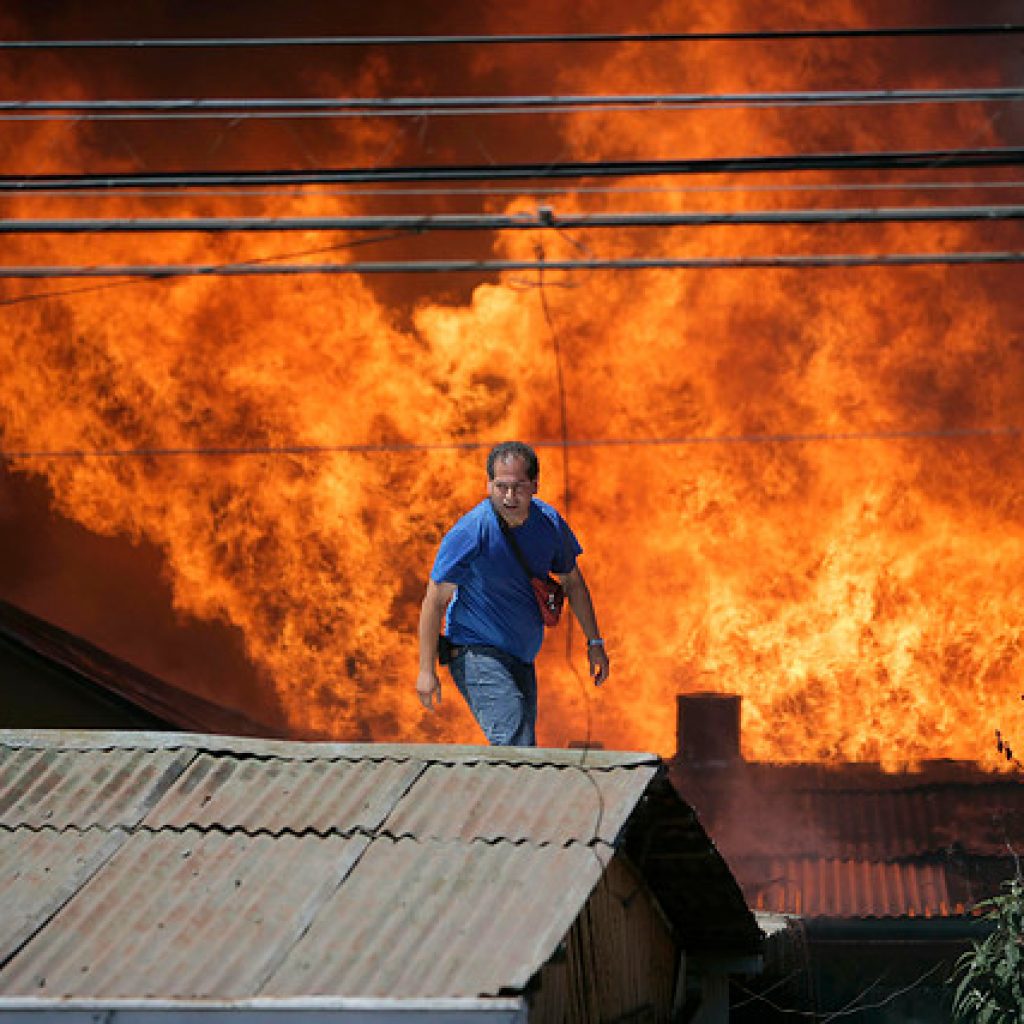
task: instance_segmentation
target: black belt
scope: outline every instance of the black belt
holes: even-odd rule
[[[506,651],[493,645],[477,644],[448,644],[448,661],[470,652],[493,655],[499,659],[507,659],[524,666],[529,666],[530,662],[525,662]]]

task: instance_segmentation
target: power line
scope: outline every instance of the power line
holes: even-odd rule
[[[613,185],[601,186],[441,188],[308,188],[300,186],[262,189],[188,188],[188,197],[275,197],[279,198],[336,196],[359,197],[409,197],[516,196],[599,195],[603,196],[762,193],[869,192],[912,192],[1024,188],[1024,180],[963,180],[951,181],[875,183],[847,182],[666,186],[633,187]],[[55,189],[36,189],[20,195],[19,199],[57,195],[91,198],[182,198],[184,192],[175,189],[161,190],[82,188]]]
[[[148,285],[156,282],[151,278],[122,278],[106,280],[101,283],[85,285],[54,291],[29,293],[6,298],[0,298],[0,307],[8,307],[53,298],[60,298],[88,293]],[[289,259],[355,249],[408,237],[408,234],[380,234],[369,238],[353,239],[286,253],[277,253],[267,257],[254,259],[248,262],[254,263],[267,262],[274,260]]]
[[[962,441],[1023,436],[1024,428],[1013,426],[1002,427],[946,428],[915,430],[876,430],[845,432],[773,433],[725,435],[687,435],[675,437],[532,440],[527,443],[536,448],[605,448],[674,447],[716,445],[791,444],[887,441],[941,440]],[[363,443],[298,445],[168,447],[85,449],[0,449],[0,459],[14,460],[29,459],[61,460],[66,459],[116,459],[197,457],[308,456],[346,454],[409,454],[451,451],[475,451],[492,448],[494,441],[452,441],[452,442],[388,444]]]
[[[438,231],[481,231],[618,228],[633,227],[796,225],[996,221],[1024,219],[1024,205],[986,205],[980,206],[901,207],[760,210],[756,211],[589,213],[560,214],[549,207],[541,207],[533,214],[441,214],[310,217],[249,217],[0,219],[0,234],[163,233],[192,233],[326,231],[400,231],[414,234]]]
[[[259,119],[282,116],[290,118],[321,117],[491,115],[545,112],[564,113],[591,111],[659,109],[814,107],[1018,101],[1024,97],[1024,89],[1017,87],[986,87],[957,89],[799,91],[766,93],[674,93],[652,94],[396,97],[300,97],[67,100],[0,100],[0,120],[75,120]]]
[[[342,168],[301,171],[285,170],[84,174],[46,174],[0,175],[0,192],[26,193],[38,190],[57,191],[81,188],[143,188],[156,187],[302,185],[326,183],[364,183],[496,180],[522,180],[677,175],[740,174],[794,171],[874,170],[951,169],[1024,165],[1024,147],[990,147],[985,148],[796,154],[645,161],[588,161],[426,166]]]
[[[980,251],[978,252],[788,255],[713,257],[616,258],[577,260],[451,260],[278,264],[256,263],[215,264],[166,264],[87,266],[0,266],[0,279],[103,278],[111,277],[165,279],[191,277],[277,276],[402,273],[494,273],[537,270],[590,271],[670,269],[712,270],[907,267],[1001,264],[1024,263],[1024,251]]]
[[[412,35],[269,37],[181,38],[63,40],[0,40],[0,49],[21,50],[64,49],[147,49],[269,47],[322,47],[473,45],[517,45],[579,43],[692,42],[765,41],[1006,35],[1024,33],[1024,25],[1004,23],[924,26],[899,26],[884,28],[785,29],[781,30],[708,32],[513,34],[495,35]]]

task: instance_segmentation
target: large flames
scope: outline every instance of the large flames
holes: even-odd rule
[[[69,289],[69,293],[0,307],[0,437],[5,452],[153,453],[9,458],[7,470],[45,478],[55,511],[99,533],[157,545],[181,616],[225,621],[243,631],[248,657],[276,691],[294,732],[350,739],[478,742],[479,734],[449,688],[441,715],[425,718],[413,694],[417,603],[441,532],[483,492],[483,455],[490,442],[516,436],[541,444],[543,497],[568,506],[613,661],[613,679],[597,694],[587,685],[579,632],[562,625],[542,654],[542,744],[590,738],[612,747],[674,750],[674,694],[703,688],[743,694],[745,754],[766,759],[876,759],[890,765],[932,757],[995,759],[993,729],[1023,739],[1021,440],[1024,371],[1018,267],[511,274],[487,281],[326,277],[180,280],[85,289],[63,282],[3,283],[4,299]],[[157,130],[71,123],[28,126],[0,155],[5,172],[216,167],[643,158],[999,144],[1001,126],[983,109],[898,108],[775,112],[603,113],[541,121],[201,126]],[[253,94],[666,92],[1004,84],[997,43],[970,42],[976,60],[937,42],[624,46],[348,55],[340,68],[304,53],[301,74],[282,63]],[[1017,230],[990,226],[513,233],[489,240],[496,257],[658,255],[1021,248]],[[498,196],[489,210],[666,210],[999,201],[1008,191],[777,193],[739,179],[655,182],[633,192]],[[5,216],[307,214],[472,208],[473,197],[386,198],[326,189],[298,196],[5,199]],[[6,237],[4,263],[221,263],[347,244],[354,236]],[[101,96],[234,93],[230,77],[165,54],[137,81],[94,69],[84,57],[19,63],[2,87],[9,96]],[[343,259],[489,253],[478,241],[435,236],[312,257]],[[749,28],[749,15],[707,26],[682,5],[663,2],[632,29]],[[456,31],[539,31],[559,26],[527,5],[518,24],[487,23],[471,4]],[[831,4],[817,22],[854,24],[845,5]],[[205,34],[178,26],[147,26],[150,35]],[[792,3],[785,23],[800,22],[805,4]],[[917,180],[963,179],[937,168]],[[228,447],[251,454],[187,453]],[[957,438],[958,428],[995,431]]]

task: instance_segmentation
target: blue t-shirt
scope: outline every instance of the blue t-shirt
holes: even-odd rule
[[[446,632],[454,644],[482,644],[496,647],[530,664],[542,645],[544,627],[530,583],[502,530],[490,500],[486,499],[459,519],[442,540],[430,576],[435,583],[454,583],[458,588],[446,614]],[[569,526],[553,507],[534,497],[525,523],[513,531],[524,557],[536,576],[570,573],[582,548]]]

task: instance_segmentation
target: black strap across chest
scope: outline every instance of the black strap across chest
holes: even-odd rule
[[[500,527],[512,550],[517,560],[530,580],[536,578],[525,557],[514,535],[512,529],[502,516],[495,511]]]

